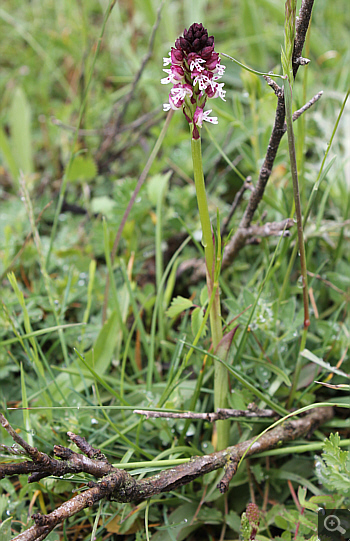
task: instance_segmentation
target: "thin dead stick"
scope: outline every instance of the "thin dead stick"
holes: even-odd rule
[[[96,156],[98,162],[110,147],[119,130],[119,127],[126,112],[127,108],[133,97],[138,83],[148,62],[152,55],[155,36],[160,23],[161,13],[165,0],[163,0],[158,7],[156,20],[152,29],[151,35],[149,40],[148,49],[142,61],[139,69],[134,79],[130,90],[119,107],[119,112],[116,119],[113,124],[112,128],[108,128],[109,134],[108,136],[102,144],[100,149]]]
[[[90,136],[103,135],[109,135],[111,132],[111,128],[107,127],[99,129],[79,129],[73,126],[64,123],[55,117],[53,115],[50,119],[52,124],[66,131],[74,132],[78,131],[78,135],[86,137]],[[134,121],[128,124],[119,127],[118,134],[128,131],[132,131],[140,127],[144,124],[152,120],[162,111],[162,107],[157,107],[156,109],[139,117]]]
[[[253,190],[254,188],[252,185],[252,178],[249,176],[242,185],[240,189],[236,194],[229,213],[225,219],[221,231],[221,237],[227,234],[228,227],[231,220],[242,199],[244,194],[247,189]]]
[[[312,273],[311,271],[308,271],[308,275],[317,279],[321,281],[326,285],[339,293],[344,295],[345,293],[345,291],[339,288],[332,283],[328,280],[322,277],[321,275]]]
[[[125,503],[142,501],[157,495],[177,489],[212,471],[225,467],[225,473],[218,486],[221,493],[228,491],[230,481],[235,474],[240,460],[277,447],[284,443],[308,436],[323,423],[331,419],[334,414],[332,407],[321,407],[312,410],[305,416],[298,418],[291,418],[261,435],[258,439],[254,438],[221,451],[202,456],[192,457],[189,461],[169,469],[163,470],[152,476],[137,480],[124,470],[116,468],[103,458],[102,460],[86,457],[60,445],[54,447],[54,452],[61,460],[53,459],[26,443],[12,427],[1,413],[0,422],[17,444],[23,447],[33,461],[16,464],[0,464],[0,478],[25,473],[24,464],[27,468],[27,473],[32,473],[29,482],[36,480],[35,470],[41,478],[53,475],[61,476],[63,471],[72,473],[72,465],[76,466],[74,473],[85,472],[93,475],[100,480],[96,482],[91,481],[88,485],[88,489],[67,501],[46,516],[36,512],[33,516],[35,525],[15,537],[12,541],[42,541],[58,524],[75,515],[85,508],[90,507],[105,498]],[[82,437],[70,433],[70,437],[74,439],[86,453],[98,457],[100,452],[88,444]]]
[[[303,106],[301,108],[294,112],[292,117],[293,121],[297,120],[300,116],[310,108],[322,97],[324,91],[320,91]],[[286,123],[285,125],[285,129],[287,129]]]
[[[153,418],[181,419],[202,420],[210,422],[214,422],[218,420],[224,420],[232,418],[247,418],[276,417],[276,411],[265,409],[260,409],[255,406],[255,404],[249,404],[247,410],[226,409],[218,408],[215,413],[178,412],[178,413],[141,410],[135,409],[133,413],[146,416],[146,419]]]

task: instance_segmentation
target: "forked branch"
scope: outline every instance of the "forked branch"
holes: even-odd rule
[[[98,481],[89,481],[87,489],[65,502],[49,514],[43,515],[39,513],[32,515],[34,525],[14,538],[13,541],[42,541],[59,524],[86,508],[94,505],[103,499],[112,500],[125,503],[132,502],[139,502],[181,487],[212,471],[225,468],[224,475],[217,487],[222,494],[228,490],[230,481],[235,474],[239,463],[243,456],[247,458],[298,438],[308,436],[323,423],[333,417],[333,409],[328,406],[312,409],[309,414],[299,418],[292,418],[261,435],[221,451],[207,455],[193,457],[186,463],[167,469],[144,479],[137,480],[124,470],[114,467],[99,450],[89,445],[83,437],[68,433],[71,440],[75,442],[84,454],[80,454],[62,446],[54,446],[53,452],[60,459],[54,459],[25,442],[15,431],[4,416],[0,413],[0,423],[11,436],[16,444],[22,447],[30,460],[20,463],[8,463],[0,464],[0,478],[27,473],[31,474],[29,483],[52,475],[61,476],[65,473],[74,473],[83,472],[94,476]]]

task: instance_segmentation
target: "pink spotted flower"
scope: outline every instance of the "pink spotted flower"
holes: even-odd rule
[[[220,97],[224,102],[226,92],[223,88],[224,84],[218,82],[224,73],[226,67],[221,65],[219,55],[214,50],[214,37],[210,36],[201,23],[194,23],[189,28],[184,30],[184,34],[177,39],[169,54],[169,57],[163,59],[165,65],[171,67],[163,70],[168,76],[160,80],[162,84],[172,83],[172,87],[169,94],[169,102],[163,105],[163,111],[182,109],[187,120],[192,126],[192,135],[193,139],[199,139],[199,130],[202,126],[203,120],[214,124],[218,123],[217,117],[209,117],[211,110],[203,111],[208,98],[215,98]]]

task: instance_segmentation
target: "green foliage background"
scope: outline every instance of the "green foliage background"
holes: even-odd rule
[[[4,0],[0,7],[0,206],[0,402],[2,411],[29,441],[50,454],[53,443],[67,445],[66,431],[78,432],[137,477],[159,469],[151,461],[166,459],[171,463],[213,450],[212,425],[160,419],[144,421],[132,413],[133,408],[157,407],[212,412],[212,366],[209,358],[201,380],[204,353],[195,350],[186,366],[186,354],[200,325],[207,300],[203,282],[189,287],[186,279],[175,280],[179,263],[200,255],[198,243],[191,242],[170,259],[189,232],[198,241],[199,223],[193,182],[188,125],[181,112],[175,113],[160,151],[126,223],[115,263],[110,263],[109,254],[126,207],[165,121],[162,106],[170,89],[160,84],[162,61],[185,26],[201,21],[215,37],[216,48],[259,71],[281,73],[280,54],[283,42],[284,4],[273,0],[169,1],[164,3],[151,54],[127,108],[124,103],[147,52],[159,5],[157,0],[118,1],[109,17],[95,65],[93,61],[107,6],[107,1]],[[231,379],[230,407],[243,409],[253,400],[261,404],[253,389],[263,394],[265,404],[285,408],[298,357],[302,365],[292,407],[328,400],[349,405],[349,388],[322,388],[313,381],[329,381],[331,369],[342,359],[341,372],[333,376],[331,384],[349,384],[349,316],[350,114],[347,104],[332,146],[305,231],[310,284],[315,302],[306,347],[310,356],[298,356],[303,315],[298,260],[289,275],[288,265],[296,237],[263,239],[260,245],[246,246],[221,278],[225,322],[241,315],[229,361],[242,376],[243,382]],[[324,506],[346,505],[345,494],[332,483],[319,486],[312,453],[292,454],[286,448],[268,465],[265,457],[239,469],[227,498],[217,496],[217,473],[150,503],[147,526],[144,522],[146,503],[136,506],[104,503],[95,538],[103,539],[107,531],[122,533],[125,539],[146,539],[146,530],[154,541],[189,539],[237,539],[240,527],[239,516],[255,491],[258,504],[266,510],[260,532],[264,537],[290,539],[300,514],[292,500],[287,480],[296,488],[305,485],[312,496],[327,495]],[[299,70],[293,93],[295,111],[322,89],[324,97],[294,124],[303,210],[307,205],[343,101],[350,87],[349,12],[346,0],[316,1],[305,55],[312,60],[309,66]],[[203,156],[211,213],[215,223],[216,207],[224,219],[242,180],[249,175],[255,184],[273,125],[276,98],[265,82],[225,59],[227,100],[210,104],[220,124],[203,131]],[[26,528],[29,502],[33,499],[32,511],[49,512],[86,481],[82,476],[27,485],[26,477],[0,481],[0,519],[12,518],[12,535]],[[279,221],[293,215],[293,197],[286,142],[284,138],[256,220]],[[82,539],[89,539],[96,509],[73,519],[65,530],[52,533],[50,539],[73,539],[75,528],[82,526]],[[231,423],[230,444],[260,433],[266,423]],[[74,160],[68,174],[65,200],[54,237],[53,226],[62,176],[73,152]],[[339,431],[343,440],[350,437],[346,414],[340,409],[324,431]],[[122,127],[107,152],[102,153],[103,141],[115,118],[123,111]],[[316,513],[308,509],[297,540],[315,535]],[[181,318],[166,312],[176,296],[191,297]],[[73,147],[73,137],[90,75],[91,81],[82,117],[83,133]],[[103,305],[107,276],[111,283],[104,326]],[[198,345],[206,352],[211,342],[205,332]],[[231,223],[234,232],[242,215],[244,201]],[[314,434],[313,443],[323,442],[324,432]],[[10,540],[9,521],[0,530]],[[0,443],[13,444],[3,430]],[[274,253],[276,259],[269,275],[265,275]],[[240,313],[256,302],[255,312]],[[323,470],[322,481],[335,476]],[[8,409],[30,405],[30,410]],[[226,155],[240,173],[230,167]]]

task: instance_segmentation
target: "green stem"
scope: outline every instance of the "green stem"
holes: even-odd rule
[[[214,352],[215,352],[223,336],[221,317],[220,296],[219,287],[217,287],[215,276],[215,254],[212,230],[210,220],[203,171],[201,145],[201,139],[195,139],[191,138],[191,144],[194,176],[198,206],[202,230],[202,242],[205,252],[206,270],[208,293],[208,297],[210,298],[215,288],[214,301],[211,306],[209,315],[213,347]],[[227,407],[228,387],[228,377],[226,369],[221,363],[215,361],[214,390],[214,409]],[[217,424],[217,450],[225,449],[228,445],[229,427],[227,422],[220,420]]]
[[[303,285],[304,323],[304,328],[307,328],[310,324],[308,293],[306,260],[303,230],[303,225],[301,209],[300,197],[298,177],[294,136],[292,114],[292,96],[290,83],[288,77],[284,84],[284,93],[286,114],[287,132],[289,152],[293,185],[293,189],[295,206],[295,210],[297,221],[298,245],[299,247],[301,270]]]
[[[195,139],[191,138],[191,145],[196,192],[199,212],[202,230],[202,242],[205,252],[205,258],[207,267],[207,271],[212,281],[214,277],[214,246],[213,239],[206,194],[202,162],[201,139]]]
[[[305,349],[308,329],[307,327],[304,327],[303,333],[301,337],[301,341],[297,360],[295,368],[293,382],[291,391],[288,399],[286,408],[289,409],[291,408],[293,403],[299,380],[300,373],[302,366],[302,359],[301,352]]]

